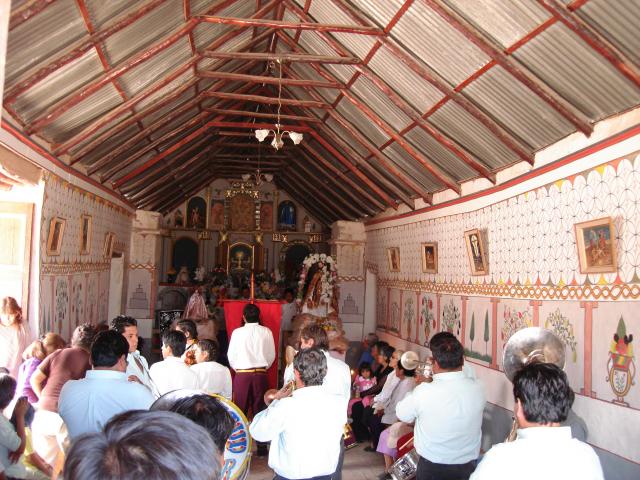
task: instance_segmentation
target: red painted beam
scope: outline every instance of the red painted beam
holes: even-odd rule
[[[297,23],[273,20],[259,19],[250,19],[229,17],[207,16],[200,15],[195,17],[203,22],[210,23],[231,25],[237,27],[257,27],[277,29],[307,30],[319,32],[329,32],[379,36],[385,34],[383,31],[376,27],[355,26],[343,25],[333,25],[303,22]]]

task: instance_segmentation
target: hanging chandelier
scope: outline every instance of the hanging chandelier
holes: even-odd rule
[[[244,182],[252,181],[256,187],[261,185],[264,183],[268,183],[272,182],[274,176],[273,174],[265,173],[261,172],[260,166],[261,162],[261,147],[262,146],[258,145],[258,162],[256,171],[254,172],[242,174],[241,177]]]
[[[273,139],[270,145],[276,150],[278,150],[284,146],[283,137],[288,136],[296,146],[303,140],[303,135],[304,134],[292,131],[281,131],[280,117],[281,105],[282,77],[282,61],[279,57],[276,61],[279,67],[278,98],[277,121],[275,124],[275,129],[257,129],[255,132],[255,136],[259,142],[263,142],[271,133],[273,135]]]

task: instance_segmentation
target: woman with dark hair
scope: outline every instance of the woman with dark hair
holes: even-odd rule
[[[15,299],[7,296],[2,299],[2,303],[0,311],[0,366],[8,369],[12,377],[17,378],[19,366],[22,362],[22,355],[31,340],[31,336],[28,324],[24,320],[22,314],[22,310]]]

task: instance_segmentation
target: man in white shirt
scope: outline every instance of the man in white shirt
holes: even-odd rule
[[[442,332],[433,336],[430,342],[430,347],[433,357],[433,382],[419,385],[401,401],[396,405],[396,413],[399,420],[409,424],[415,421],[414,444],[417,452],[420,456],[417,472],[416,480],[433,480],[468,479],[472,472],[480,449],[483,412],[486,401],[482,385],[477,381],[467,377],[462,370],[464,358],[462,345],[453,335]]]
[[[61,391],[58,404],[58,411],[65,423],[71,440],[84,433],[97,432],[114,416],[125,411],[132,410],[148,409],[155,399],[147,387],[127,380],[126,370],[129,345],[121,334],[110,329],[97,335],[91,347],[91,356],[92,370],[87,371],[84,379],[67,381]]]
[[[259,325],[260,310],[255,304],[247,304],[243,311],[243,326],[234,330],[231,337],[227,354],[230,366],[235,370],[236,374],[233,380],[233,401],[249,418],[249,410],[253,416],[264,409],[264,394],[268,388],[267,370],[275,360],[275,346],[272,332],[266,327]]]
[[[141,355],[138,349],[138,335],[137,320],[131,316],[119,315],[111,320],[110,328],[115,331],[123,335],[129,346],[127,358],[127,368],[126,373],[129,381],[135,381],[147,387],[157,399],[159,395],[150,377],[148,363],[145,357]]]
[[[153,364],[150,369],[150,376],[160,395],[179,389],[197,389],[198,383],[197,376],[184,362],[181,357],[185,350],[186,346],[186,339],[185,334],[177,330],[168,330],[163,333],[162,338],[163,345],[161,350],[164,360]]]
[[[250,434],[258,441],[271,441],[269,456],[269,466],[277,473],[273,480],[305,479],[330,480],[337,467],[340,454],[339,444],[346,419],[346,407],[340,396],[330,393],[322,383],[328,371],[327,364],[327,356],[316,347],[299,351],[294,360],[293,365],[296,388],[290,397],[274,400],[267,409],[257,414],[250,426]]]
[[[570,387],[565,373],[555,365],[546,363],[534,363],[524,367],[514,376],[513,387],[515,401],[514,412],[518,425],[516,441],[494,445],[483,458],[471,478],[475,480],[502,480],[516,477],[523,480],[549,478],[572,478],[584,480],[604,480],[604,475],[598,457],[591,446],[571,437],[571,427],[559,425],[566,419],[574,399],[574,393]]]
[[[198,343],[195,349],[195,359],[197,363],[191,366],[191,370],[195,372],[198,379],[198,389],[210,394],[219,394],[230,400],[232,397],[232,381],[230,372],[228,368],[216,362],[218,349],[217,341],[208,339],[202,339]]]

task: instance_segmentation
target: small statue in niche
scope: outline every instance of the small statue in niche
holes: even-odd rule
[[[176,283],[179,285],[183,285],[191,283],[190,282],[190,278],[188,269],[186,266],[182,266],[179,271],[176,279]]]
[[[174,225],[177,229],[184,226],[184,218],[183,214],[180,209],[177,209],[175,213],[174,214]]]
[[[308,216],[305,216],[303,220],[304,232],[307,233],[311,233],[312,231],[312,224]]]
[[[201,218],[200,214],[199,209],[194,207],[191,211],[191,226],[194,228],[199,228],[201,223]]]

